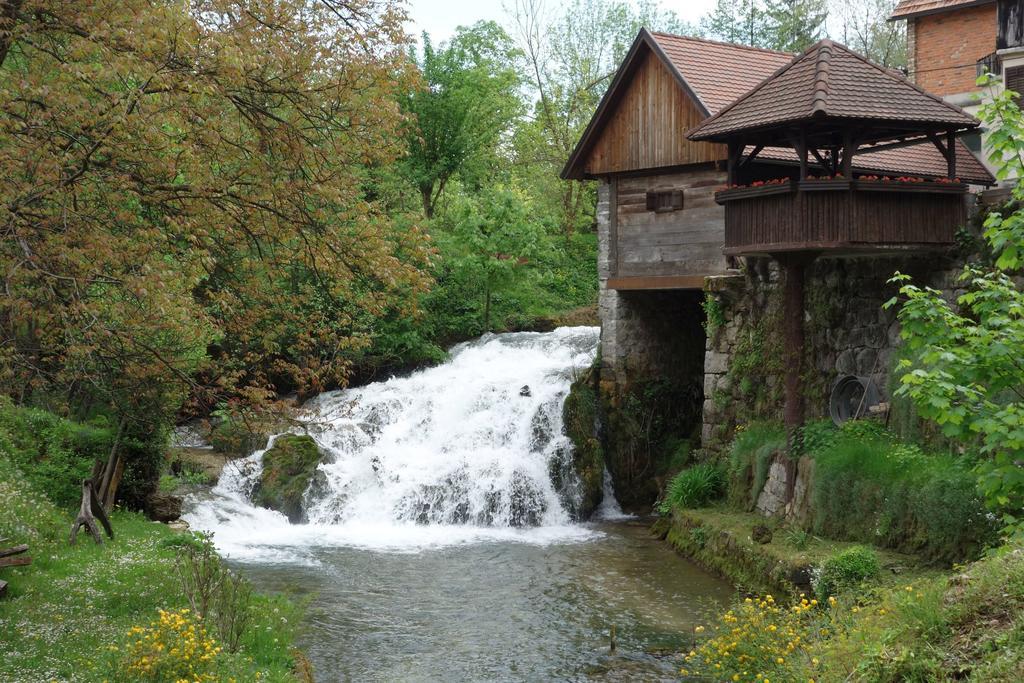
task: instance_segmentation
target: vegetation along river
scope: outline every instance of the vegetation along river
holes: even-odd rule
[[[260,482],[263,450],[229,465],[214,491],[191,499],[188,519],[194,527],[212,532],[218,548],[259,587],[308,598],[302,642],[321,681],[671,680],[679,668],[678,656],[705,609],[722,605],[732,588],[683,560],[647,532],[647,523],[621,514],[610,489],[591,521],[576,521],[581,486],[571,473],[571,445],[563,434],[561,409],[573,377],[594,360],[597,328],[561,328],[553,332],[490,335],[455,348],[446,364],[364,387],[324,394],[308,403],[302,418],[324,457],[303,497],[301,525],[250,502]],[[609,652],[613,626],[617,648]]]

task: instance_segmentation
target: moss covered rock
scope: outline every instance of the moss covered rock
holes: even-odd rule
[[[293,524],[303,521],[304,511],[302,505],[303,496],[309,485],[321,460],[321,454],[315,442],[311,437],[302,435],[285,435],[277,438],[272,447],[263,454],[263,468],[258,486],[254,494],[254,503],[284,513]]]
[[[586,519],[599,505],[603,496],[604,457],[601,443],[597,431],[597,413],[598,403],[593,370],[589,370],[573,383],[563,407],[563,417],[566,433],[574,445],[574,450],[565,463],[575,479],[571,487],[562,472],[552,472],[557,489],[563,492],[564,502],[577,518]]]

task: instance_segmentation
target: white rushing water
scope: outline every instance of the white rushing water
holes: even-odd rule
[[[592,363],[598,343],[598,328],[561,328],[549,333],[492,334],[454,348],[447,363],[409,375],[348,390],[323,393],[304,407],[304,431],[314,438],[326,456],[304,497],[305,524],[290,524],[282,514],[254,506],[248,501],[259,478],[263,450],[228,465],[211,495],[192,500],[186,518],[193,527],[213,533],[216,544],[231,557],[256,561],[312,561],[311,548],[336,545],[395,551],[410,551],[487,540],[503,540],[542,544],[587,539],[596,533],[573,522],[580,497],[579,485],[569,465],[572,449],[563,431],[562,407],[573,378]],[[622,514],[606,486],[606,498],[598,513],[610,517]]]

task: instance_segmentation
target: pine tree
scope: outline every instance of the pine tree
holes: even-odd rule
[[[711,38],[728,42],[765,47],[771,47],[771,34],[764,9],[754,0],[718,0],[716,7],[699,20],[701,32]]]
[[[823,37],[828,13],[826,0],[766,0],[765,11],[769,47],[776,49],[794,52],[799,52]]]

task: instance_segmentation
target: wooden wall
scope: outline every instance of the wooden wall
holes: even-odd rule
[[[725,273],[726,260],[722,252],[724,241],[724,209],[714,201],[714,192],[724,186],[726,173],[708,169],[671,174],[636,177],[621,177],[612,181],[613,220],[610,226],[613,252],[610,256],[610,287],[621,289],[656,288],[660,281],[667,288],[702,287],[702,277]],[[681,190],[683,194],[683,210],[658,213],[646,210],[646,195],[648,191],[655,192]],[[676,278],[677,282],[665,284],[661,278]]]
[[[727,156],[724,146],[686,140],[685,132],[701,122],[704,117],[666,66],[652,53],[648,52],[630,78],[628,87],[613,106],[610,116],[588,155],[585,165],[585,172],[593,175],[724,160]]]

